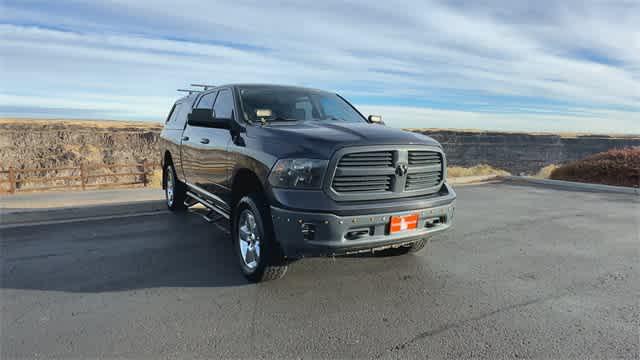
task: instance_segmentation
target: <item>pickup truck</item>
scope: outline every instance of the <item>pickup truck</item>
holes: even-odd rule
[[[364,116],[344,98],[335,93],[301,87],[249,84],[234,84],[221,86],[207,86],[176,101],[167,117],[161,136],[163,183],[168,208],[173,211],[183,211],[196,204],[202,204],[215,217],[228,219],[233,245],[240,268],[248,280],[254,282],[275,279],[284,275],[290,261],[311,256],[330,256],[379,251],[402,254],[421,250],[432,235],[450,228],[454,217],[456,194],[446,181],[446,158],[441,145],[430,137],[385,126],[380,116]]]

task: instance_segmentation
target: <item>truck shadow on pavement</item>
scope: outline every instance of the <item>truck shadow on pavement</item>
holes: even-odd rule
[[[93,293],[165,287],[220,287],[241,286],[249,284],[240,272],[227,228],[224,222],[208,224],[195,214],[160,214],[148,216],[33,226],[1,230],[0,249],[2,256],[0,288],[5,289],[20,289]],[[373,273],[389,268],[389,264],[412,267],[417,260],[412,256],[404,256],[387,259],[376,256],[359,255],[354,258],[330,258],[306,260],[293,263],[285,278],[276,282],[298,281],[309,276],[325,278],[347,276],[360,272]]]
[[[206,223],[198,217],[189,214],[173,215],[157,215],[100,221],[92,221],[2,230],[1,250],[3,254],[1,288],[32,289],[77,292],[102,292],[164,287],[234,286],[248,284],[237,268],[235,256],[227,235],[218,227]]]

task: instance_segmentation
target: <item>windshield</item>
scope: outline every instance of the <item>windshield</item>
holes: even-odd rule
[[[352,106],[336,94],[306,89],[279,87],[264,87],[249,87],[240,89],[240,94],[245,120],[250,122],[261,121],[298,121],[307,120],[328,121],[367,122]]]

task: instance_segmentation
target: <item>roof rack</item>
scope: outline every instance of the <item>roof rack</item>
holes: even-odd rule
[[[182,92],[188,92],[189,94],[190,95],[194,93],[200,93],[201,91],[202,90],[186,89],[177,89],[177,91]]]
[[[205,89],[203,90],[208,90],[210,88],[214,88],[215,86],[216,85],[202,84],[190,84],[190,86],[197,87],[202,87]]]

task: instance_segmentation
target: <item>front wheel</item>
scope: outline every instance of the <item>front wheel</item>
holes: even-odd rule
[[[247,279],[252,282],[266,281],[281,278],[286,273],[287,264],[274,237],[268,207],[262,196],[258,194],[251,194],[240,199],[234,209],[232,232],[234,246],[242,272]]]

